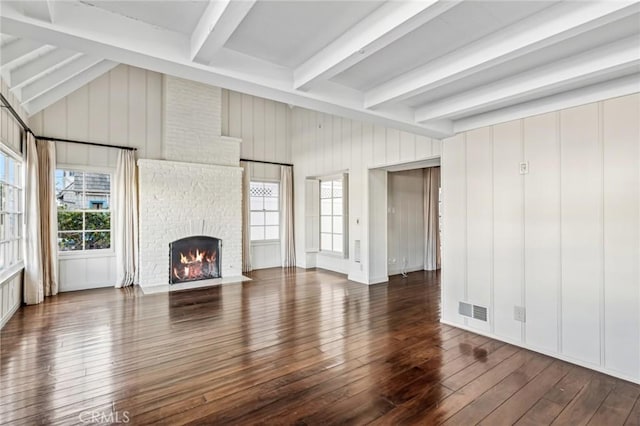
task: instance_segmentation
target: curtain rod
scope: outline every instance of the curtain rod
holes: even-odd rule
[[[49,141],[69,143],[88,145],[109,148],[113,148],[127,150],[137,151],[137,148],[133,147],[122,146],[109,144],[105,144],[93,142],[81,141],[58,138],[39,136],[35,136],[37,139]]]
[[[240,161],[251,162],[255,163],[268,164],[275,165],[288,166],[293,167],[293,164],[289,163],[284,163],[267,161],[255,160],[241,158]]]

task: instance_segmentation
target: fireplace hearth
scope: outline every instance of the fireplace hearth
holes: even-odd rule
[[[194,236],[183,238],[170,243],[170,284],[174,284],[193,281],[221,278],[221,240],[217,238],[205,236]]]

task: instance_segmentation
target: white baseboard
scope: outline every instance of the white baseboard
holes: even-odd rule
[[[619,372],[607,369],[595,364],[591,364],[574,358],[539,348],[506,338],[497,336],[493,334],[477,330],[477,329],[442,319],[441,318],[440,322],[447,325],[461,329],[496,340],[500,341],[554,358],[592,370],[617,378],[631,382],[636,384],[640,384],[640,378],[635,378]]]
[[[20,301],[14,305],[0,321],[0,329],[2,329],[5,325],[12,317],[17,311],[20,307],[21,305]]]

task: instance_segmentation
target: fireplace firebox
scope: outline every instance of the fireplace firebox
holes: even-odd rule
[[[173,241],[170,245],[170,283],[175,284],[184,282],[210,279],[221,278],[221,239],[205,236],[193,236]]]

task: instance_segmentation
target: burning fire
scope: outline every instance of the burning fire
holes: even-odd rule
[[[180,280],[185,281],[203,279],[209,278],[214,275],[215,271],[214,271],[217,255],[216,251],[209,252],[196,249],[195,252],[191,251],[187,254],[179,253],[181,266],[172,268],[175,277]]]

